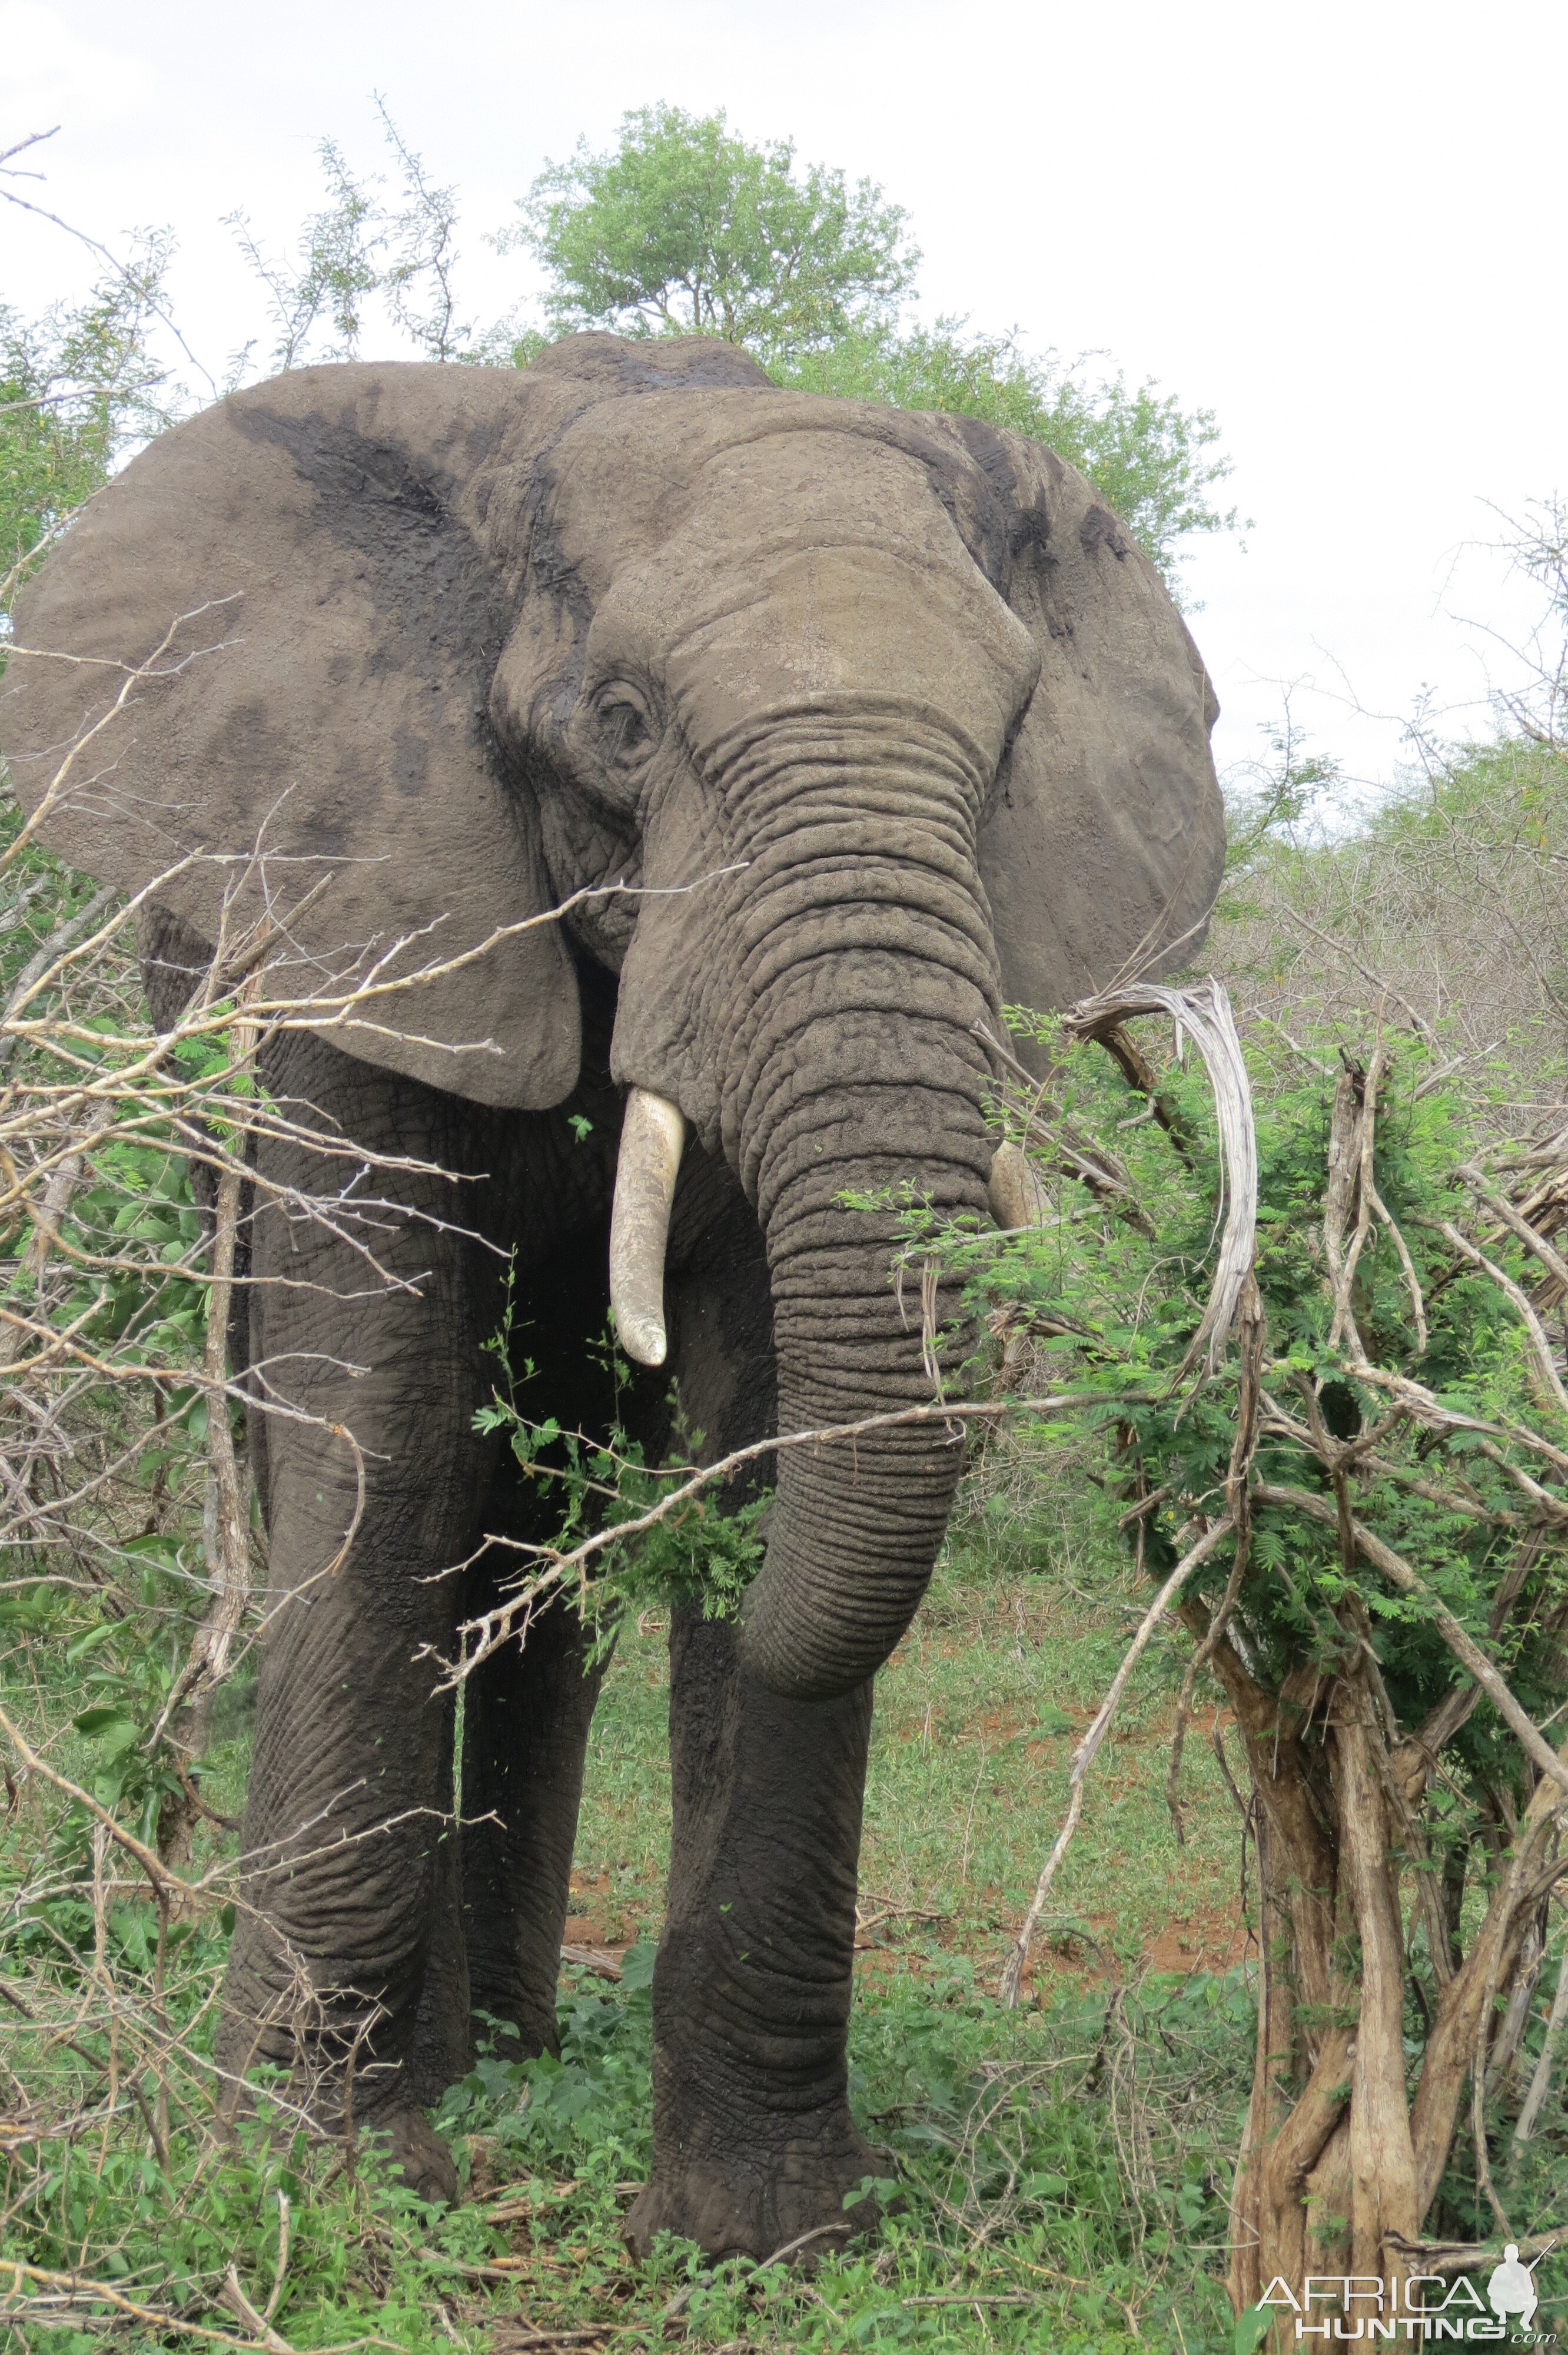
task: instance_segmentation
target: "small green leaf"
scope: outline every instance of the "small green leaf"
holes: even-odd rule
[[[104,1705],[85,1710],[71,1721],[76,1730],[85,1735],[97,1736],[111,1724],[122,1719],[122,1713],[117,1705]]]
[[[68,1646],[66,1657],[68,1665],[75,1666],[111,1638],[117,1631],[117,1622],[104,1619]]]
[[[641,1940],[626,1951],[622,1958],[621,1970],[621,1983],[628,1992],[640,1993],[652,1987],[657,1952],[657,1945],[650,1941]]]

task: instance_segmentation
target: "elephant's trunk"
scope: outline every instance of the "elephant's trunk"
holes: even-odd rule
[[[998,1018],[995,950],[972,857],[973,825],[982,783],[965,744],[932,726],[894,743],[890,728],[855,768],[795,765],[787,796],[771,774],[762,807],[788,813],[789,827],[752,837],[743,932],[747,961],[742,1058],[732,1063],[723,1114],[726,1146],[758,1208],[771,1270],[780,1432],[783,1435],[931,1408],[929,1418],[866,1430],[841,1442],[781,1450],[765,1564],[744,1608],[741,1638],[745,1663],[776,1689],[807,1698],[842,1693],[871,1675],[901,1639],[929,1579],[961,1467],[962,1438],[940,1419],[934,1368],[950,1383],[971,1345],[957,1287],[927,1276],[918,1255],[895,1282],[896,1203],[925,1199],[938,1213],[984,1212],[994,1140],[983,1117],[989,1070],[973,1026]]]

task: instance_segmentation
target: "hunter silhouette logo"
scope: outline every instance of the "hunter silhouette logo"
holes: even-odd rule
[[[1494,2269],[1488,2285],[1488,2298],[1498,2318],[1505,2322],[1516,2315],[1521,2328],[1529,2329],[1538,2302],[1531,2267],[1520,2263],[1518,2244],[1509,2243],[1505,2249],[1503,2261]]]

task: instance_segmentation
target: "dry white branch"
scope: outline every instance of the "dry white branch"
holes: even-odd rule
[[[31,2310],[37,2320],[90,2325],[98,2319],[90,2309],[105,2306],[116,2316],[156,2328],[196,2339],[207,2344],[239,2350],[282,2345],[276,2338],[238,2337],[185,2317],[169,2308],[153,2307],[130,2297],[112,2285],[82,2274],[67,2274],[30,2265],[10,2256],[0,2258],[0,2278],[10,2275],[10,2292],[0,2296],[14,2316]],[[41,2295],[24,2301],[24,2285]]]
[[[1520,2145],[1531,2139],[1550,2087],[1557,2044],[1568,2012],[1568,1957],[1560,1952],[1558,1978],[1542,2046],[1525,2101],[1514,2128],[1514,2141]]]
[[[1063,1018],[1063,1029],[1071,1037],[1103,1039],[1126,1021],[1161,1013],[1175,1024],[1179,1051],[1183,1036],[1192,1038],[1204,1064],[1213,1092],[1219,1136],[1222,1199],[1224,1220],[1213,1280],[1203,1316],[1174,1380],[1178,1385],[1202,1357],[1205,1373],[1216,1373],[1254,1259],[1257,1209],[1257,1154],[1251,1088],[1228,995],[1223,984],[1213,978],[1198,987],[1184,989],[1148,983],[1079,1001]]]
[[[1556,1283],[1568,1292],[1568,1264],[1547,1238],[1537,1230],[1473,1162],[1460,1165],[1456,1174],[1473,1189],[1517,1239],[1540,1260]]]

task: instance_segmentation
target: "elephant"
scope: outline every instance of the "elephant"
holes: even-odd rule
[[[1080,474],[1041,444],[982,422],[782,390],[724,341],[580,334],[522,369],[363,362],[304,368],[231,395],[154,442],[90,503],[18,602],[0,728],[16,792],[60,857],[145,900],[140,945],[159,1023],[240,922],[279,908],[278,969],[306,1006],[261,1048],[270,1092],[383,1156],[376,1250],[397,1284],[369,1295],[350,1241],[257,1193],[243,1348],[273,1602],[261,1655],[244,1839],[250,1872],[222,1999],[219,2064],[299,2061],[282,2014],[293,1969],[317,1989],[314,2100],[328,2116],[355,2051],[355,2109],[429,2197],[454,2195],[453,2163],[423,2113],[471,2061],[476,2009],[514,2026],[524,2052],[547,2050],[596,1675],[576,1615],[553,1609],[469,1679],[457,1789],[451,1707],[429,1664],[517,1563],[499,1540],[538,1532],[538,1509],[502,1440],[480,1432],[509,1254],[540,1413],[602,1431],[608,1380],[590,1345],[613,1306],[620,1346],[642,1369],[619,1412],[650,1449],[669,1442],[672,1386],[709,1463],[775,1436],[883,1419],[856,1436],[758,1457],[764,1558],[735,1618],[671,1612],[672,1857],[653,1980],[653,2161],[626,2230],[637,2251],[667,2228],[717,2256],[819,2244],[874,2212],[853,2195],[885,2167],[850,2115],[846,2051],[873,1679],[910,1625],[944,1537],[963,1451],[930,1405],[929,1341],[895,1296],[892,1192],[985,1221],[993,1189],[992,1048],[1011,1003],[1045,1009],[1196,954],[1224,864],[1212,685],[1157,570]],[[961,1295],[944,1278],[936,1305],[942,1367],[971,1348]],[[260,1135],[258,1172],[310,1190],[299,1142]],[[350,1552],[330,1576],[357,1493],[334,1424],[365,1446],[365,1492]],[[355,956],[389,994],[345,1011],[340,977]],[[61,783],[59,754],[122,699]]]

